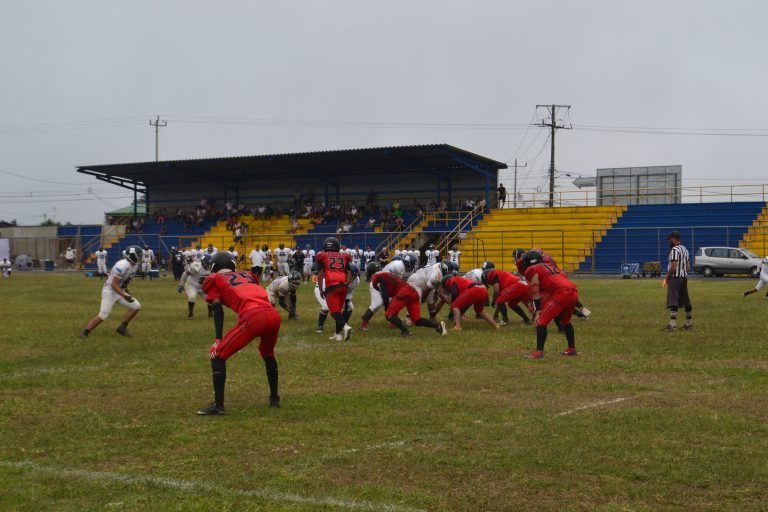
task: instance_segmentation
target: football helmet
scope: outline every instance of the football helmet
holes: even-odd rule
[[[440,263],[441,272],[445,276],[456,273],[458,269],[457,265],[453,262],[449,261],[444,261]]]
[[[134,264],[138,263],[141,259],[143,254],[143,250],[139,246],[131,245],[125,251],[125,257]]]
[[[329,252],[340,252],[340,244],[339,240],[335,237],[329,237],[324,240],[323,247],[324,251]]]
[[[377,262],[372,262],[367,265],[366,270],[366,275],[369,280],[373,275],[381,270],[381,265]]]
[[[288,281],[291,288],[296,289],[301,284],[302,280],[302,274],[297,271],[291,271],[289,275],[288,276]]]
[[[481,279],[483,285],[490,285],[494,284],[498,281],[498,277],[495,269],[488,269],[483,271]]]
[[[429,248],[430,250],[434,250],[435,246],[434,244],[429,244]]]
[[[201,261],[201,265],[203,269],[209,270],[211,269],[213,262],[213,258],[209,255],[206,254],[202,259]]]
[[[495,269],[495,264],[491,261],[484,261],[482,264],[481,268],[483,271],[488,270]]]
[[[227,252],[219,252],[214,255],[212,259],[211,272],[215,273],[221,270],[226,269],[233,271],[237,270],[236,269],[236,263],[233,256]]]
[[[542,254],[535,250],[529,250],[523,255],[522,260],[522,271],[525,271],[526,269],[543,261]]]

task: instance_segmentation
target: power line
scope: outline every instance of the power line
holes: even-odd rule
[[[562,124],[558,125],[556,119],[556,113],[557,109],[564,108],[568,110],[572,107],[569,105],[553,105],[537,105],[536,108],[547,108],[550,118],[550,123],[545,123],[543,119],[539,126],[544,127],[550,127],[550,132],[551,156],[549,178],[550,176],[549,193],[549,206],[554,207],[555,171],[555,134],[558,129],[572,129],[572,126]]]
[[[76,183],[70,183],[60,182],[35,178],[34,178],[20,174],[2,170],[0,170],[0,173],[13,176],[32,181],[52,184],[72,186],[87,186],[89,183],[84,183],[80,184]]]

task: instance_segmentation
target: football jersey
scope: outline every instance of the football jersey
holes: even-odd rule
[[[455,276],[448,279],[445,284],[444,287],[451,296],[453,301],[463,292],[472,287],[477,286],[477,283],[471,280],[464,277]]]
[[[376,256],[375,252],[371,250],[372,251],[364,251],[363,254],[366,264],[367,264],[374,261]]]
[[[534,275],[538,275],[540,291],[551,294],[558,289],[577,289],[574,283],[569,280],[556,266],[548,263],[540,263],[531,266],[525,270],[525,276],[529,283],[530,283]]]
[[[456,251],[450,250],[449,252],[448,250],[449,261],[453,262],[454,263],[458,266],[460,266],[460,259],[461,251]]]
[[[315,251],[311,249],[307,250],[306,249],[301,252],[304,254],[304,265],[310,266],[314,264],[315,256]]]
[[[98,262],[105,263],[106,263],[108,254],[106,250],[101,250],[103,251],[96,251],[95,254]]]
[[[272,281],[267,288],[268,292],[277,296],[282,297],[288,296],[291,293],[292,289],[289,282],[288,276],[283,276],[279,278]]]
[[[482,284],[482,275],[483,271],[480,269],[474,269],[465,273],[464,276],[465,278],[469,279],[478,284]]]
[[[172,260],[172,265],[177,268],[183,267],[184,265],[185,257],[185,253],[177,250],[173,253]]]
[[[282,249],[278,248],[274,250],[274,252],[277,263],[287,263],[288,259],[291,255],[291,250],[287,248]]]
[[[144,249],[142,255],[142,259],[143,263],[151,263],[153,260],[154,255],[152,250],[150,249]]]
[[[499,284],[499,289],[502,290],[517,283],[521,281],[519,277],[509,272],[501,270],[495,270],[495,269],[488,273],[489,280],[489,284]]]
[[[380,291],[383,287],[388,297],[394,297],[400,289],[402,287],[408,285],[404,280],[397,276],[388,272],[381,271],[374,274],[370,285],[375,289]]]
[[[357,249],[358,250],[353,249],[351,251],[350,249],[351,262],[356,265],[360,268],[362,261],[363,256],[363,252],[361,250]]]
[[[103,285],[103,290],[112,290],[112,283],[116,281],[118,282],[121,288],[125,288],[136,273],[138,269],[138,265],[134,265],[130,260],[124,258],[115,263]]]
[[[240,315],[246,311],[255,308],[272,308],[266,290],[257,284],[256,278],[249,272],[227,272],[211,274],[203,281],[203,291],[206,295],[206,301],[210,303],[216,299]]]
[[[251,262],[251,266],[256,267],[263,267],[264,256],[262,251],[254,249],[249,254],[249,258]]]
[[[421,257],[421,251],[418,249],[413,248],[415,249],[410,250],[409,253],[415,260],[417,265],[419,264]]]
[[[361,277],[357,276],[349,283],[346,298],[346,300],[351,300],[353,297],[355,289],[359,286],[360,282],[360,278]]]
[[[422,295],[427,292],[438,287],[442,280],[443,275],[439,264],[425,267],[415,272],[407,279],[407,283],[417,289]]]
[[[386,272],[393,274],[398,277],[404,277],[406,273],[405,265],[402,260],[394,260],[387,264],[381,271]]]
[[[438,258],[440,253],[436,250],[426,250],[425,254],[427,258],[427,265],[433,265],[437,263],[438,262]]]
[[[188,265],[180,280],[180,285],[190,284],[192,286],[198,289],[202,289],[202,283],[207,276],[210,275],[210,271],[203,268],[198,261],[192,264]]]
[[[346,273],[349,268],[351,258],[349,254],[340,252],[321,252],[316,255],[316,260],[318,272],[322,269],[324,272],[324,279],[326,288],[340,284],[346,284]]]

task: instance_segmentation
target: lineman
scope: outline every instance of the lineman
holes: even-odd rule
[[[302,281],[301,274],[296,271],[291,271],[288,275],[280,277],[272,281],[267,288],[267,292],[270,303],[274,306],[279,305],[289,313],[289,319],[298,320],[296,309],[297,305],[297,300],[296,291]],[[290,305],[285,301],[290,299]]]

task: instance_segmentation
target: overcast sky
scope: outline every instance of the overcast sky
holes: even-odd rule
[[[557,169],[574,174],[594,175],[596,168],[681,164],[686,185],[725,183],[768,183],[764,163],[768,154],[768,63],[764,53],[768,45],[768,2],[756,0],[574,1],[341,0],[273,1],[57,1],[13,2],[0,2],[0,53],[4,70],[0,86],[0,218],[35,225],[47,218],[76,223],[101,223],[104,211],[130,204],[131,194],[75,172],[76,165],[154,160],[154,130],[147,122],[158,114],[169,124],[160,130],[160,159],[180,159],[445,142],[510,164],[516,158],[529,166],[520,173],[521,190],[544,186],[549,154],[546,129],[525,126],[546,116],[535,104],[569,104],[573,130],[557,131]],[[568,189],[573,178],[562,177],[557,186]]]

